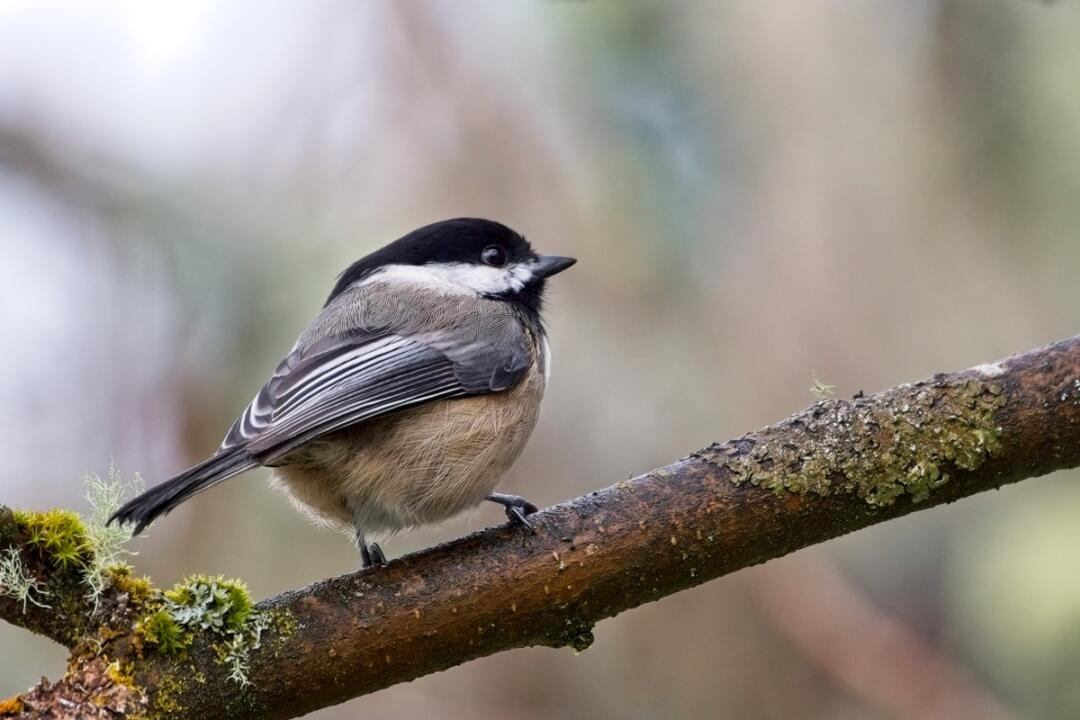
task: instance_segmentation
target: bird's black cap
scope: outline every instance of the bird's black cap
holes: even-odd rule
[[[329,303],[349,287],[382,267],[389,265],[422,265],[430,263],[459,263],[480,264],[484,249],[494,246],[501,247],[506,253],[508,262],[535,261],[538,257],[524,237],[510,228],[496,221],[478,218],[456,218],[429,224],[413,231],[352,264],[339,278],[327,301]]]

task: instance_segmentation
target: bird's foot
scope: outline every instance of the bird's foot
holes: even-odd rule
[[[361,545],[361,550],[362,570],[374,566],[386,566],[387,560],[380,546],[376,542],[369,545]]]
[[[538,531],[526,517],[537,512],[538,508],[533,504],[522,497],[498,493],[492,493],[486,499],[504,506],[509,522],[514,525],[522,525],[535,535]]]
[[[364,569],[375,566],[386,566],[387,560],[380,546],[376,543],[368,544],[361,533],[358,532],[356,540],[361,554],[361,569]]]

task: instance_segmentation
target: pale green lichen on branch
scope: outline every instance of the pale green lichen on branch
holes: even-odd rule
[[[85,534],[93,553],[84,571],[84,581],[89,588],[88,597],[95,603],[105,590],[110,569],[125,565],[125,558],[135,555],[124,546],[130,538],[128,530],[116,523],[110,524],[109,519],[123,504],[128,496],[138,496],[145,488],[145,483],[137,472],[131,482],[125,482],[114,464],[105,479],[93,474],[84,477],[85,496],[93,511],[86,522]]]
[[[76,642],[93,624],[86,607],[86,599],[91,598],[96,603],[93,587],[87,585],[85,573],[93,566],[94,550],[87,534],[86,527],[77,513],[68,510],[54,509],[40,512],[12,511],[11,517],[17,536],[17,544],[5,549],[7,567],[17,565],[23,568],[24,584],[34,587],[39,601],[34,603],[40,607],[47,604],[56,617],[64,618],[63,635],[66,643]],[[29,608],[27,603],[22,603],[22,614],[27,615]],[[7,587],[7,596],[12,595],[12,589]],[[44,596],[48,597],[47,602],[40,600]]]
[[[695,456],[726,470],[734,485],[748,483],[780,493],[828,495],[853,492],[872,506],[884,508],[906,494],[919,503],[950,480],[949,469],[974,470],[1000,449],[1001,430],[996,421],[996,414],[1007,402],[1000,385],[971,377],[959,379],[945,379],[904,387],[876,397],[852,400],[825,399],[778,427],[771,428],[750,439],[711,447]]]
[[[92,510],[90,517],[85,521],[75,511],[60,509],[41,511],[13,511],[12,516],[15,527],[21,534],[26,551],[35,553],[50,566],[61,571],[76,571],[80,574],[86,599],[96,605],[105,591],[110,570],[123,564],[122,559],[133,554],[122,547],[129,537],[125,531],[107,525],[108,518],[122,502],[127,493],[139,493],[143,483],[138,476],[130,483],[124,482],[115,467],[111,467],[106,479],[92,474],[85,477],[86,495]],[[9,563],[22,561],[19,548],[7,549]],[[39,583],[46,582],[51,578],[35,579]]]
[[[137,631],[148,644],[167,654],[180,653],[192,644],[196,632],[208,633],[217,639],[214,648],[219,661],[228,666],[230,679],[241,685],[248,685],[247,662],[251,651],[260,647],[263,632],[269,627],[270,619],[265,613],[257,612],[245,586],[241,581],[201,575],[188,578],[164,593],[161,598],[149,604],[152,610],[138,625]]]
[[[115,569],[123,567],[122,558],[131,554],[122,547],[127,535],[107,526],[107,518],[129,492],[138,492],[141,485],[139,478],[127,484],[113,466],[105,478],[93,475],[83,478],[92,512],[86,520],[73,510],[53,509],[43,511],[7,510],[7,530],[0,560],[0,596],[11,597],[20,603],[21,614],[27,616],[31,605],[52,611],[48,617],[39,615],[36,621],[39,632],[47,625],[53,638],[70,645],[88,637],[99,637],[103,618],[98,617],[99,603],[109,588],[109,576]]]
[[[134,554],[124,548],[130,533],[106,522],[127,495],[138,492],[142,481],[124,482],[114,468],[104,479],[93,475],[84,479],[92,512],[85,520],[72,510],[12,511],[0,508],[6,519],[0,528],[0,597],[12,597],[23,616],[33,605],[51,612],[28,620],[27,626],[42,633],[54,617],[60,621],[47,632],[73,649],[68,675],[77,679],[84,668],[105,661],[110,682],[123,686],[137,697],[146,697],[140,676],[144,669],[179,664],[190,668],[192,678],[206,677],[200,667],[206,657],[193,648],[197,641],[210,650],[209,661],[223,666],[225,676],[242,687],[247,684],[250,653],[261,646],[264,632],[272,626],[278,638],[284,637],[291,621],[287,612],[258,612],[243,582],[212,576],[192,576],[165,592],[154,588],[148,579],[134,576],[124,557]],[[170,700],[156,678],[149,710],[164,712]]]
[[[253,604],[246,588],[241,581],[209,576],[193,576],[178,584],[172,589],[165,592],[165,609],[178,623],[185,626],[226,633],[236,632],[242,629],[253,611]]]
[[[16,548],[5,548],[0,555],[0,596],[10,597],[20,604],[25,615],[29,603],[44,609],[50,609],[49,605],[45,601],[45,597],[50,594],[39,581],[24,567],[21,556]]]

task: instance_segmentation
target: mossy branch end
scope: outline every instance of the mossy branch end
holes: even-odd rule
[[[739,440],[701,450],[694,456],[725,471],[736,486],[746,482],[779,493],[830,495],[852,493],[874,508],[888,507],[906,494],[915,504],[927,500],[932,492],[945,485],[956,471],[974,471],[1001,449],[1001,428],[996,417],[1007,401],[1001,383],[977,373],[968,376],[940,376],[930,381],[900,387],[872,398],[826,399],[779,425]]]
[[[30,515],[0,508],[0,552],[14,551],[19,563],[5,575],[15,587],[0,586],[0,617],[72,647],[72,663],[65,679],[0,704],[0,714],[36,717],[55,699],[109,707],[109,717],[186,718],[290,718],[496,652],[533,645],[587,649],[595,622],[705,581],[887,519],[1080,463],[1080,337],[1007,359],[846,401],[828,396],[779,424],[697,452],[681,461],[532,515],[536,536],[512,527],[493,528],[368,570],[325,581],[252,605],[240,583],[211,577],[193,577],[163,593],[121,565],[108,570],[100,597],[90,601],[81,569],[92,563],[78,527],[63,510]]]

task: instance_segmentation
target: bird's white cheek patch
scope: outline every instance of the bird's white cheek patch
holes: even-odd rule
[[[532,277],[532,269],[526,264],[516,264],[503,268],[463,263],[430,263],[422,266],[400,265],[388,265],[369,277],[365,282],[376,280],[407,283],[429,287],[452,293],[474,292],[478,294],[489,295],[520,291]]]
[[[445,264],[433,263],[423,267],[440,279],[468,288],[479,294],[495,294],[520,291],[531,277],[531,270],[525,266],[516,264],[501,268],[463,263],[453,263]]]

